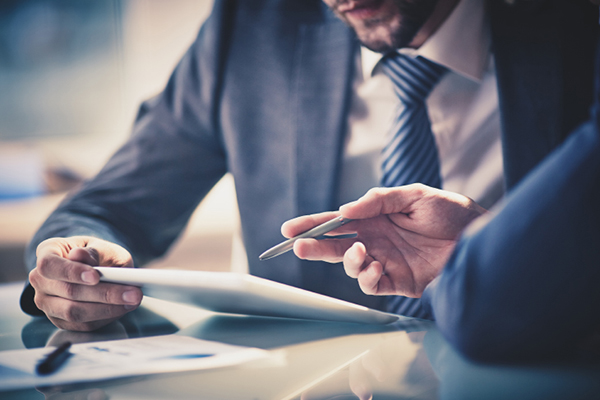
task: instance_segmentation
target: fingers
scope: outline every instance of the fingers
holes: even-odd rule
[[[316,261],[317,260],[332,263],[342,262],[345,251],[354,243],[355,239],[326,239],[322,240],[312,239],[299,239],[294,244],[294,252],[299,258],[303,259]]]
[[[380,280],[383,274],[383,267],[381,263],[373,259],[367,255],[366,249],[364,244],[360,242],[355,242],[345,253],[343,259],[344,268],[347,275],[358,280],[359,286],[364,293],[371,295],[380,294],[379,286]]]
[[[296,236],[332,219],[340,215],[352,219],[364,219],[374,217],[383,214],[398,213],[411,204],[422,197],[428,191],[437,190],[420,184],[416,184],[407,186],[392,188],[375,188],[370,190],[362,197],[356,201],[341,206],[339,212],[326,212],[302,216],[284,222],[281,228],[281,232],[283,236],[288,238]],[[336,233],[344,233],[342,228],[331,232]]]
[[[75,283],[93,285],[99,283],[99,274],[90,266],[85,264],[96,264],[93,259],[92,255],[83,248],[77,248],[80,246],[85,246],[86,242],[79,238],[65,239],[49,239],[41,243],[37,249],[37,260],[36,269],[40,275],[48,279],[55,279]]]
[[[89,303],[73,301],[58,297],[42,295],[38,296],[36,293],[36,304],[39,303],[46,311],[48,317],[52,322],[57,321],[61,329],[80,330],[86,331],[92,329],[96,329],[121,317],[136,308],[136,305],[127,306],[123,305],[115,305],[96,303]]]
[[[77,236],[66,238],[51,238],[46,240],[39,244],[35,254],[39,260],[49,256],[56,256],[89,265],[98,266],[106,266],[133,267],[133,261],[128,251],[119,245],[98,238],[83,236]]]
[[[55,238],[44,241],[38,246],[37,253],[38,258],[36,268],[31,271],[28,279],[35,290],[35,303],[55,325],[63,329],[80,330],[86,331],[96,329],[109,323],[138,307],[142,299],[142,291],[137,287],[100,282],[98,272],[90,265],[133,266],[130,254],[120,246],[98,239],[86,237],[75,237],[71,238]]]
[[[133,261],[129,253],[120,246],[99,239],[87,237],[73,237],[71,238],[54,238],[46,240],[39,245],[36,252],[37,256],[36,269],[44,278],[86,285],[96,285],[99,281],[99,275],[96,270],[91,267],[96,265],[133,267]]]
[[[48,255],[38,259],[36,268],[34,270],[41,276],[48,280],[54,280],[79,284],[84,285],[94,285],[98,283],[100,278],[98,273],[91,266],[78,262],[73,261],[54,255]]]
[[[131,304],[138,305],[142,298],[142,292],[138,287],[101,282],[92,286],[77,284],[58,280],[48,279],[40,275],[37,270],[33,270],[30,274],[30,282],[37,292],[50,296],[59,297],[75,301],[100,303],[109,304]]]
[[[345,271],[347,275],[355,279],[358,278],[359,273],[363,270],[365,260],[367,255],[365,245],[360,242],[356,242],[344,253],[343,258],[343,262]]]
[[[368,256],[364,244],[359,242],[355,242],[355,239],[334,239],[330,240],[300,239],[294,245],[294,253],[300,258],[310,260],[318,260],[333,263],[343,261],[345,271],[347,275],[358,280],[359,285],[363,293],[373,295],[380,294],[380,281],[383,275],[383,267],[381,263]]]
[[[33,270],[30,275],[30,281],[35,290],[34,302],[39,309],[43,310],[49,319],[59,328],[72,330],[87,331],[99,328],[119,318],[138,307],[142,298],[142,294],[139,288],[102,282],[94,286],[88,286],[53,280],[48,280],[40,275],[37,271]]]
[[[326,222],[340,215],[339,212],[325,212],[323,213],[315,214],[298,217],[284,222],[281,228],[281,232],[284,237],[290,238],[298,235],[316,226]]]
[[[368,295],[377,295],[392,294],[387,291],[382,289],[382,283],[386,280],[386,276],[383,273],[383,267],[381,263],[377,261],[371,261],[359,274],[357,278],[359,286],[364,293]]]
[[[98,253],[94,248],[85,247],[88,243],[81,237],[66,239],[49,239],[41,243],[37,249],[37,262],[36,269],[40,275],[47,279],[51,279],[87,285],[96,285],[99,281],[99,275],[90,265],[99,265]]]

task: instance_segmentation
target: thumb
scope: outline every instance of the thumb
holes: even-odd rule
[[[76,247],[71,250],[68,255],[69,260],[95,266],[100,265],[98,252],[95,248],[91,247]]]
[[[392,209],[393,201],[394,196],[398,201],[401,195],[398,191],[398,188],[394,188],[395,192],[394,194],[390,193],[391,188],[373,188],[357,200],[343,205],[338,209],[344,218],[355,219],[365,219],[374,217],[392,212],[399,212],[396,210]]]
[[[75,247],[69,252],[68,257],[70,260],[79,262],[90,265],[99,266],[128,267],[133,267],[133,260],[129,252],[119,245],[99,239],[91,238],[82,246]]]
[[[414,204],[437,190],[421,184],[410,184],[412,185],[401,186],[390,188],[375,188],[371,189],[363,196],[354,202],[348,203],[340,207],[340,212],[343,217],[351,219],[364,219],[386,214],[405,213],[411,210]]]

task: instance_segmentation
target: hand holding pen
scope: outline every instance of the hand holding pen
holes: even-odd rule
[[[419,298],[427,284],[438,275],[445,264],[465,226],[486,211],[470,199],[461,195],[416,184],[399,187],[373,189],[357,201],[343,205],[339,211],[298,217],[283,224],[281,233],[294,239],[293,249],[298,257],[310,260],[320,260],[334,263],[343,261],[346,274],[357,280],[364,293],[374,295],[401,295]],[[326,240],[306,240],[307,229],[329,221],[333,217],[343,221],[352,220],[351,224],[336,229],[335,234],[356,234],[353,238]]]
[[[296,241],[303,238],[318,238],[342,226],[351,221],[351,219],[346,219],[340,216],[334,217],[335,218],[328,217],[331,213],[326,213],[319,215],[322,217],[327,214],[327,221],[320,224],[281,243],[267,250],[259,256],[259,260],[267,260],[283,254],[292,249]]]

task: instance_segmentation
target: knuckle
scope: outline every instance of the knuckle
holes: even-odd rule
[[[120,298],[121,300],[122,296],[119,292],[114,291],[109,288],[105,288],[100,292],[100,296],[101,300],[100,301],[106,304],[119,304],[121,303]]]
[[[37,259],[36,268],[42,276],[47,275],[49,268],[50,270],[51,264],[51,260],[49,257],[45,256]]]
[[[37,289],[39,287],[40,283],[40,278],[39,271],[36,269],[34,269],[29,273],[28,278],[30,283],[33,287]]]
[[[369,189],[365,197],[373,199],[375,199],[379,198],[383,195],[385,188],[375,187],[370,189]]]
[[[64,317],[63,319],[69,322],[82,322],[84,321],[83,316],[84,318],[84,314],[81,309],[76,303],[72,302],[65,306],[64,311]]]
[[[43,250],[45,248],[49,246],[51,246],[58,240],[55,238],[49,238],[39,243],[36,249],[36,254],[39,255]]]
[[[36,292],[36,293],[34,296],[34,303],[38,309],[39,309],[45,312],[45,296],[41,295],[40,294]]]
[[[101,300],[103,303],[110,304],[113,302],[111,301],[114,296],[112,294],[110,290],[104,290],[102,291],[101,292]]]
[[[95,318],[96,322],[101,321],[105,321],[111,319],[115,319],[120,317],[127,313],[124,307],[120,305],[105,305],[99,308]]]
[[[79,292],[79,290],[78,286],[70,283],[64,282],[63,285],[63,296],[69,299],[76,299]]]
[[[415,192],[417,192],[417,194],[422,195],[426,194],[428,187],[425,185],[421,183],[415,183],[410,185]]]

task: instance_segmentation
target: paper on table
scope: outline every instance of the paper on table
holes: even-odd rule
[[[35,386],[45,386],[86,381],[93,381],[139,375],[217,368],[236,365],[252,360],[269,357],[269,352],[262,349],[236,346],[177,335],[166,335],[153,337],[75,344],[68,350],[73,354],[59,370],[52,375],[40,376],[35,373],[35,365],[54,348],[42,348],[4,351],[0,353],[0,391]]]

